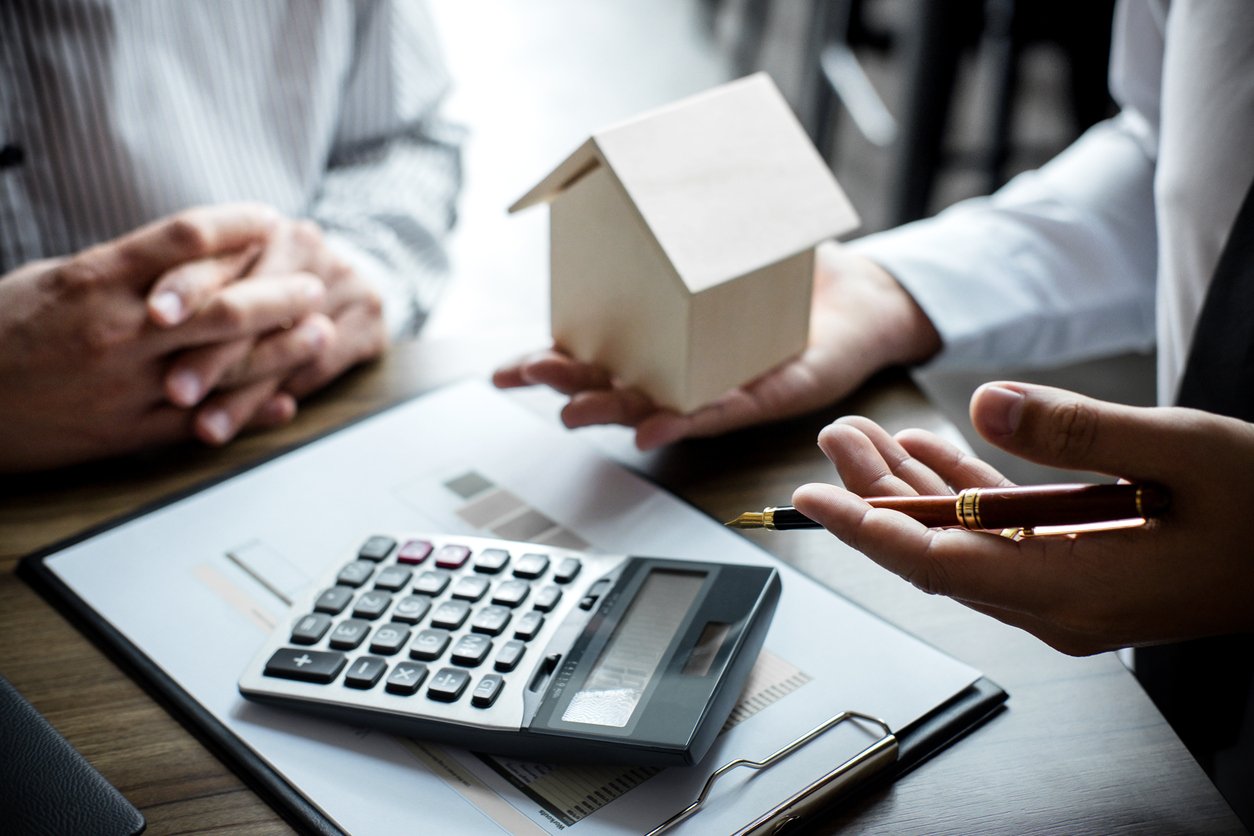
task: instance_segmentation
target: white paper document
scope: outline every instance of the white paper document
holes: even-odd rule
[[[68,547],[44,561],[53,573],[333,822],[350,833],[642,833],[693,801],[710,772],[733,758],[762,758],[842,710],[864,711],[900,729],[968,687],[981,674],[873,616],[776,560],[736,533],[605,457],[576,436],[538,417],[484,384],[467,382],[408,402],[155,511]],[[481,756],[247,702],[237,693],[237,679],[273,626],[288,618],[286,601],[376,530],[480,534],[613,553],[776,565],[782,577],[783,592],[761,656],[726,727],[701,765],[689,768],[563,767]],[[680,833],[730,833],[874,741],[880,730],[846,722],[764,773],[725,776],[702,811],[676,830]]]

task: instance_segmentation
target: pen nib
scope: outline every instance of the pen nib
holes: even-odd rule
[[[765,515],[759,512],[746,512],[741,514],[736,518],[725,523],[726,526],[739,529],[763,528]]]

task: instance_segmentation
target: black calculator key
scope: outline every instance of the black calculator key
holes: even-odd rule
[[[548,555],[537,553],[529,553],[521,556],[515,563],[513,573],[517,577],[529,579],[536,579],[546,572],[550,561]]]
[[[550,585],[539,588],[533,601],[533,609],[543,612],[550,612],[555,607],[562,597],[562,589],[555,586]]]
[[[391,623],[379,627],[371,638],[370,648],[371,652],[386,655],[392,655],[398,652],[408,640],[411,632],[407,627],[397,623]]]
[[[325,634],[332,622],[331,617],[324,613],[313,613],[300,618],[294,626],[291,634],[290,641],[295,644],[311,645],[317,643]]]
[[[503,645],[494,662],[494,666],[497,671],[509,672],[514,670],[525,653],[526,646],[522,641],[510,640]]]
[[[359,597],[353,609],[353,617],[372,620],[376,619],[385,612],[391,603],[393,597],[386,592],[372,591],[363,594]]]
[[[558,583],[568,583],[578,575],[582,567],[581,561],[573,557],[565,557],[558,565],[554,573],[553,580]]]
[[[451,577],[449,573],[444,571],[427,571],[418,576],[413,587],[414,592],[431,596],[436,596],[443,592],[448,585]]]
[[[481,664],[491,651],[492,643],[488,637],[480,634],[471,633],[461,636],[454,645],[450,657],[455,664],[471,667]]]
[[[470,611],[470,606],[467,602],[459,600],[450,600],[442,603],[433,611],[430,621],[431,625],[438,628],[451,629],[458,629],[466,620]]]
[[[516,625],[514,634],[516,638],[528,641],[532,639],[542,628],[545,622],[545,617],[543,613],[536,610],[532,610],[522,615]]]
[[[334,648],[344,650],[351,650],[359,646],[369,633],[370,629],[368,622],[362,620],[350,618],[340,622],[332,630],[330,636],[330,645]]]
[[[468,575],[460,578],[454,583],[451,592],[451,597],[472,601],[477,601],[483,597],[490,585],[488,578],[477,575]]]
[[[358,560],[346,565],[339,573],[336,581],[338,585],[353,587],[360,587],[372,576],[375,567],[373,563],[363,560]]]
[[[516,607],[525,600],[530,590],[530,584],[521,580],[510,580],[499,583],[494,592],[492,598],[493,603],[512,607]]]
[[[360,689],[368,689],[374,686],[381,678],[387,667],[385,660],[376,656],[363,656],[353,661],[345,675],[344,685]]]
[[[383,569],[375,580],[375,588],[391,591],[398,591],[408,584],[412,576],[412,570],[398,565],[394,565]]]
[[[420,565],[431,553],[434,547],[429,541],[421,540],[410,540],[403,545],[397,555],[397,563]]]
[[[410,646],[409,655],[414,659],[430,661],[438,658],[446,651],[451,639],[451,635],[448,631],[440,629],[426,629],[419,632]]]
[[[496,674],[489,674],[482,677],[472,692],[472,705],[481,708],[488,708],[494,703],[503,689],[504,679]]]
[[[316,600],[313,608],[317,611],[336,615],[343,611],[351,600],[354,593],[351,588],[343,586],[336,586],[325,590]]]
[[[396,541],[390,538],[381,536],[371,536],[359,551],[358,558],[378,562],[386,558],[396,545]]]
[[[459,569],[469,557],[471,552],[470,548],[463,545],[448,544],[439,548],[435,554],[435,562],[438,567],[449,569]]]
[[[509,552],[503,549],[495,548],[490,548],[482,550],[475,558],[473,564],[475,572],[490,574],[497,574],[508,564],[510,557]]]
[[[446,702],[451,702],[457,700],[465,690],[470,680],[470,674],[465,669],[453,668],[441,668],[432,679],[427,694],[430,698]]]
[[[331,682],[337,677],[346,663],[346,656],[341,653],[292,648],[279,648],[265,664],[264,675],[323,684]]]
[[[385,688],[390,693],[408,696],[415,693],[427,677],[428,669],[426,665],[415,662],[401,662],[396,664],[387,678]]]
[[[431,607],[431,599],[422,595],[408,595],[397,601],[391,616],[394,621],[412,624],[418,623]]]
[[[472,631],[493,636],[499,635],[505,628],[511,619],[511,612],[509,608],[497,605],[490,605],[482,608],[476,612],[471,622]]]

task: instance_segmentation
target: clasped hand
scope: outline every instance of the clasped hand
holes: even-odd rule
[[[380,353],[386,344],[378,296],[327,248],[314,224],[286,219],[265,205],[241,204],[191,209],[69,257],[30,263],[0,280],[0,470],[25,470],[57,466],[193,437],[215,444],[225,443],[246,426],[272,426],[292,419],[298,398],[320,387],[354,363]]]

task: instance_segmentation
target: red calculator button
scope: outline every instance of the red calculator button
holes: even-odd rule
[[[431,554],[433,547],[430,542],[423,540],[410,540],[404,544],[397,556],[398,562],[410,564],[417,564],[421,563]]]

